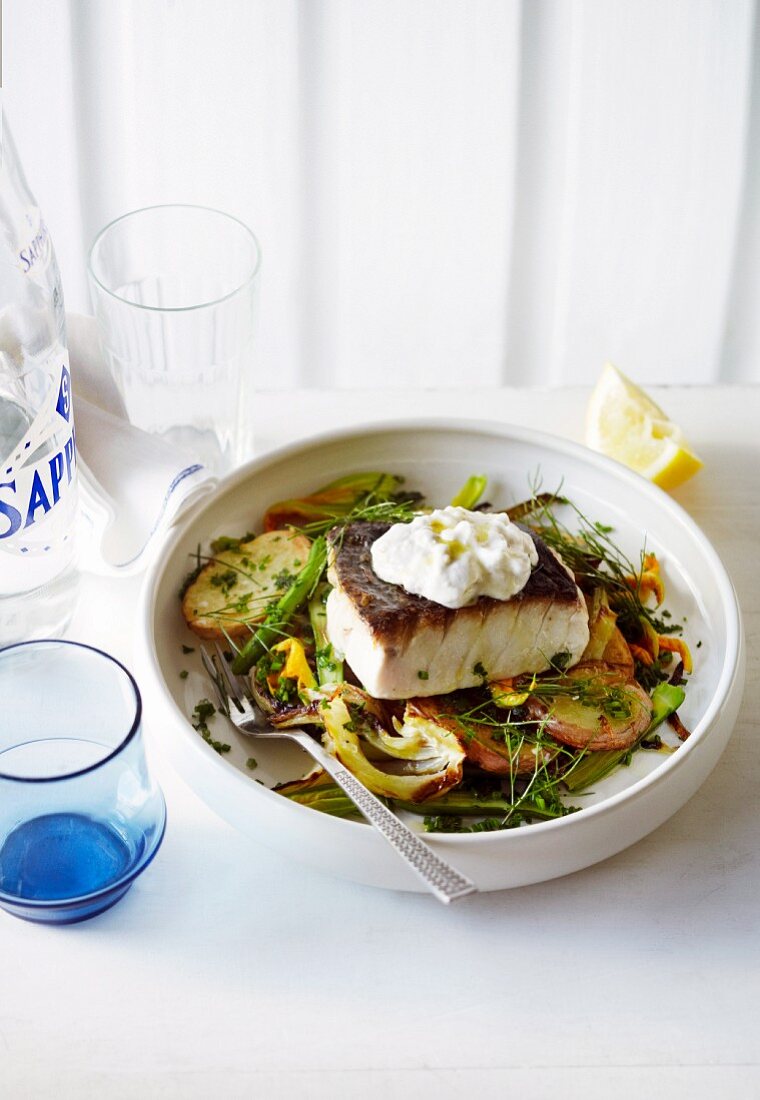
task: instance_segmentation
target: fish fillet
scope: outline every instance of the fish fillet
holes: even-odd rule
[[[330,541],[328,578],[333,587],[327,602],[327,631],[332,646],[341,653],[366,690],[376,698],[396,699],[443,694],[494,680],[547,669],[556,654],[569,654],[568,665],[578,661],[589,639],[586,603],[572,576],[553,551],[532,533],[539,559],[522,591],[505,602],[484,596],[468,607],[452,610],[379,579],[372,569],[371,546],[388,528],[388,523],[354,523],[336,532]]]

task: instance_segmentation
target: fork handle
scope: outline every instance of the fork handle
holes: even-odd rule
[[[446,904],[477,891],[476,885],[444,860],[393,813],[335,757],[326,751],[323,746],[307,733],[293,730],[290,735],[324,768],[351,799],[369,823],[377,829],[400,857],[412,868],[438,900]]]

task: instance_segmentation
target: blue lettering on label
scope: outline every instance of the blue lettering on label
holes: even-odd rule
[[[48,231],[46,225],[42,223],[39,231],[28,245],[19,251],[19,258],[24,272],[28,273],[43,253],[48,239]]]
[[[16,479],[0,484],[0,540],[13,537],[23,525],[25,529],[32,526],[48,513],[61,499],[61,485],[66,471],[66,486],[71,483],[76,465],[75,435],[73,431],[64,447],[36,469],[23,499],[19,499]]]
[[[60,492],[59,488],[61,479],[63,472],[63,454],[59,452],[49,461],[49,465],[51,474],[51,480],[53,504],[57,503],[60,498]]]
[[[61,374],[61,381],[56,406],[56,410],[68,423],[71,413],[71,379],[69,371],[64,364]]]
[[[70,484],[72,477],[72,467],[75,461],[75,434],[72,430],[72,435],[66,443],[64,449],[67,473],[67,484]]]
[[[45,513],[50,512],[51,505],[48,498],[42,483],[39,470],[34,473],[26,520],[24,525],[26,529],[35,522],[35,514],[41,506]]]
[[[22,516],[20,512],[11,504],[5,501],[0,497],[0,516],[4,516],[8,521],[9,525],[7,529],[0,532],[0,539],[8,538],[16,533],[21,526]],[[15,493],[16,487],[16,480],[5,483],[0,483],[0,490],[9,489]]]

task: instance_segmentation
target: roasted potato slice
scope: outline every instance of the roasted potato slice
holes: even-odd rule
[[[498,775],[524,775],[534,773],[537,769],[551,760],[561,750],[545,745],[539,746],[526,740],[514,747],[495,737],[488,726],[471,723],[464,727],[452,712],[452,703],[445,696],[413,699],[409,704],[410,710],[437,722],[457,736],[465,752],[467,760],[487,772]]]
[[[556,692],[543,692],[540,699],[532,693],[524,706],[531,718],[544,722],[546,731],[556,740],[571,747],[592,751],[629,749],[649,724],[653,709],[651,699],[635,680],[627,678],[624,670],[598,661],[591,661],[574,666],[559,680]]]
[[[218,550],[186,589],[182,601],[182,611],[188,625],[193,632],[204,638],[222,640],[227,636],[235,640],[248,638],[250,626],[264,620],[269,605],[281,595],[301,568],[309,555],[310,539],[290,529],[282,529],[265,533],[248,541],[238,543],[230,538],[218,541],[227,548]]]
[[[530,775],[549,762],[560,750],[551,748],[547,745],[538,745],[525,741],[514,749],[502,741],[497,741],[486,728],[477,728],[468,739],[463,740],[463,746],[468,760],[487,772],[498,775]]]

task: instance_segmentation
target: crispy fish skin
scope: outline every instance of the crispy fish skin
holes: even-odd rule
[[[523,590],[506,602],[483,596],[466,608],[451,609],[381,580],[372,569],[371,546],[388,528],[389,524],[358,522],[334,532],[330,537],[328,578],[333,586],[327,605],[328,636],[372,696],[388,699],[438,695],[481,684],[485,678],[493,680],[547,669],[556,653],[570,653],[569,665],[578,661],[589,639],[586,602],[568,570],[545,544],[531,532],[539,558]]]

